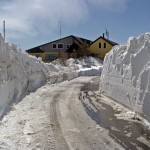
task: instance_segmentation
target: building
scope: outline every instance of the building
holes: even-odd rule
[[[90,55],[98,57],[103,60],[106,54],[107,53],[111,50],[113,46],[118,45],[118,44],[110,40],[105,38],[103,33],[103,36],[101,36],[91,43],[91,44],[88,49],[88,50],[90,54]]]
[[[32,48],[28,50],[26,50],[26,52],[37,57],[41,57],[44,62],[49,62],[59,58],[76,58],[84,56],[93,56],[98,57],[103,60],[106,54],[107,53],[111,50],[113,46],[118,45],[118,44],[110,40],[105,38],[103,33],[103,36],[101,36],[94,41],[93,42],[87,39],[71,35],[54,41]]]
[[[41,57],[44,62],[49,62],[54,60],[58,58],[68,58],[72,57],[75,58],[80,57],[86,55],[85,52],[85,48],[89,47],[89,46],[92,42],[92,41],[82,38],[71,35],[48,43],[32,48],[26,51],[26,52],[37,57]]]

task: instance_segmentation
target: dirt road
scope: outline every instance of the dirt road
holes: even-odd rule
[[[110,149],[116,149],[114,148],[122,149],[122,147],[117,144],[108,134],[108,131],[103,128],[90,118],[90,117],[86,112],[82,103],[80,99],[81,89],[82,87],[90,82],[96,82],[90,78],[79,78],[64,84],[60,85],[58,89],[54,92],[52,97],[50,101],[50,110],[49,114],[50,118],[50,122],[52,125],[53,130],[53,134],[55,139],[57,150],[69,150],[73,149],[78,150],[91,150]],[[98,83],[99,78],[92,78],[95,79]]]
[[[98,89],[99,77],[81,77],[73,80],[51,85],[49,83],[24,98],[21,102],[14,106],[12,110],[0,123],[0,149],[23,150],[109,150],[120,149],[118,150],[127,149],[136,149],[137,146],[142,149],[142,148],[149,148],[149,143],[145,136],[149,137],[150,134],[147,135],[148,131],[141,128],[140,125],[132,124],[132,121],[118,121],[114,115],[116,113],[109,104],[115,105],[113,102],[109,101],[106,103],[104,103],[104,97],[99,97],[98,92],[96,95],[96,90]],[[116,105],[119,112],[121,112],[121,108]],[[138,126],[137,130],[134,130],[133,129]],[[133,131],[133,132],[130,131],[130,127]]]

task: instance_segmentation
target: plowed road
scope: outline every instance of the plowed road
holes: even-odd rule
[[[21,102],[14,106],[11,112],[5,117],[0,125],[0,149],[23,150],[92,150],[104,150],[137,149],[149,149],[150,147],[149,139],[150,135],[148,131],[143,128],[140,123],[131,122],[133,121],[117,120],[114,114],[116,113],[125,112],[120,107],[118,112],[112,108],[116,104],[104,96],[99,96],[98,89],[99,77],[81,77],[75,79],[71,81],[66,81],[58,84],[50,85],[52,84],[47,84],[36,91],[25,97]],[[138,122],[141,120],[136,120],[134,121]]]
[[[59,150],[96,150],[113,149],[117,148],[122,149],[122,147],[118,144],[108,135],[108,131],[103,128],[94,121],[91,118],[86,112],[84,106],[81,101],[81,90],[84,85],[86,86],[90,86],[90,82],[98,83],[99,82],[99,78],[79,78],[72,81],[61,84],[60,85],[58,89],[51,95],[50,106],[50,110],[49,114],[50,118],[50,122],[52,125],[53,133],[56,145],[56,149]]]

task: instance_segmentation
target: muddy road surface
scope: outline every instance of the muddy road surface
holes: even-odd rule
[[[150,136],[150,131],[144,127],[141,123],[139,118],[130,118],[130,120],[117,119],[116,114],[120,113],[120,110],[115,110],[109,105],[104,101],[104,96],[100,95],[98,91],[99,81],[99,77],[94,77],[89,80],[86,80],[83,78],[76,79],[72,81],[64,86],[62,91],[58,90],[55,94],[51,101],[50,106],[50,112],[51,110],[50,116],[51,120],[54,124],[53,131],[57,141],[58,149],[61,149],[68,150],[66,149],[85,150],[116,149],[150,149],[150,142],[149,144]],[[107,99],[105,96],[105,100]]]
[[[109,135],[109,131],[108,130],[104,128],[94,120],[91,117],[86,111],[85,107],[81,98],[81,93],[84,91],[81,91],[83,86],[87,85],[90,89],[89,84],[91,84],[92,88],[92,90],[97,90],[98,86],[99,78],[86,78],[82,77],[59,85],[59,87],[51,96],[50,105],[50,109],[49,113],[50,123],[52,125],[54,140],[55,138],[56,148],[58,150],[94,150],[115,149],[125,149],[115,140]]]
[[[115,150],[132,149],[145,150],[150,149],[150,131],[144,127],[140,118],[136,117],[125,118],[125,117],[129,110],[116,103],[105,96],[99,94],[98,87],[100,77],[80,77],[71,81],[67,81],[53,85],[48,83],[36,91],[26,96],[23,100],[13,107],[12,111],[7,115],[4,118],[0,123],[0,149],[23,150]]]

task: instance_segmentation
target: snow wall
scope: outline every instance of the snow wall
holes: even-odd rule
[[[47,75],[48,70],[41,61],[33,57],[29,57],[28,54],[20,52],[15,45],[10,45],[7,43],[5,43],[3,38],[0,33],[0,118],[4,112],[4,111],[9,104],[10,106],[14,102],[18,101],[27,91],[33,91],[44,84],[45,83],[47,78],[46,73]]]
[[[120,103],[128,107],[143,116],[150,121],[150,33],[146,33],[146,34],[141,35],[137,38],[131,37],[125,45],[115,46],[106,56],[104,60],[103,67],[103,69],[101,77],[100,88],[100,92],[102,92],[106,94]]]

